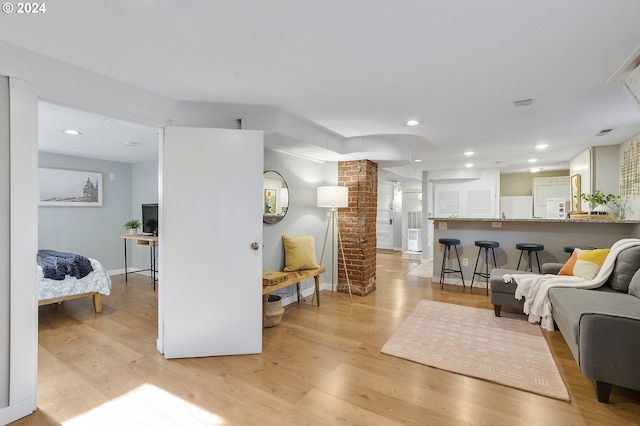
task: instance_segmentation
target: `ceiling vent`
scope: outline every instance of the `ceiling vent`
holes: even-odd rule
[[[601,130],[598,134],[597,132],[596,136],[603,136],[607,134],[613,130],[614,129],[605,129]]]
[[[528,106],[532,104],[533,100],[531,99],[525,99],[523,100],[519,100],[514,102],[514,106],[517,107]]]

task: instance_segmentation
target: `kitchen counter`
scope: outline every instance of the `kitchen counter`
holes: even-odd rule
[[[506,223],[510,222],[533,223],[595,223],[600,224],[604,223],[635,224],[640,224],[640,220],[612,219],[594,219],[588,218],[582,219],[580,218],[564,219],[530,218],[531,219],[517,218],[466,218],[450,217],[448,218],[430,218],[430,220],[439,221],[477,222],[502,222]]]
[[[437,241],[441,238],[456,238],[462,240],[458,250],[463,266],[462,268],[466,284],[470,284],[479,248],[475,246],[475,240],[489,240],[496,241],[501,245],[495,250],[498,268],[515,269],[521,252],[515,248],[517,243],[534,243],[543,244],[545,249],[538,253],[541,265],[548,262],[565,262],[570,255],[564,252],[564,246],[589,246],[601,248],[608,248],[619,239],[631,237],[640,237],[640,220],[610,219],[514,219],[492,218],[461,218],[431,218],[434,222],[433,259],[433,282],[439,282],[444,246]],[[456,276],[449,276],[447,282],[456,283]],[[479,287],[485,287],[484,279]],[[458,285],[463,283],[458,279]]]

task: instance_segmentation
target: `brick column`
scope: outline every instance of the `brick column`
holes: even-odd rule
[[[368,160],[358,160],[360,161],[339,162],[338,169],[339,174],[338,181],[338,186],[347,186],[349,190],[349,207],[339,209],[338,218],[351,288],[354,295],[365,296],[376,290],[376,226],[378,175],[378,165]],[[346,278],[341,254],[338,250],[338,291],[348,292]]]

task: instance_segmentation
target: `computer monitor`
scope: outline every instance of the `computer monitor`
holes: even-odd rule
[[[157,202],[152,204],[142,204],[142,211],[143,233],[158,236],[159,221],[158,220],[158,206]]]

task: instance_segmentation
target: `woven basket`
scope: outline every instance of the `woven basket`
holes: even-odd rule
[[[265,320],[264,327],[272,327],[278,325],[281,321],[284,311],[285,311],[282,305],[281,297],[276,295],[269,295],[266,307],[265,316]]]

